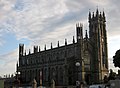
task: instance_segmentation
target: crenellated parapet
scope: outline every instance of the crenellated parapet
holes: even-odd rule
[[[57,47],[53,47],[53,45],[51,41],[50,48],[51,49],[47,49],[47,47],[45,43],[44,48],[42,51],[40,46],[33,46],[33,51],[30,49],[29,49],[27,54],[27,50],[25,49],[25,45],[23,44],[19,44],[19,57],[32,54],[41,52],[54,49],[62,47],[71,45],[69,43],[68,45],[67,39],[65,39],[64,44],[63,46],[60,46],[60,44],[58,40]],[[75,41],[74,35],[73,38],[72,41],[73,39],[72,44],[73,44],[77,43]]]
[[[106,22],[106,19],[104,11],[102,13],[98,11],[98,8],[96,11],[96,15],[94,12],[92,14],[89,10],[89,14],[88,21],[90,22],[97,21],[101,21]]]

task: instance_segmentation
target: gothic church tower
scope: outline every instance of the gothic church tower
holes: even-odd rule
[[[98,82],[103,80],[104,76],[104,75],[108,73],[108,58],[107,45],[107,41],[106,26],[106,19],[104,11],[103,13],[102,13],[98,11],[98,8],[96,11],[96,14],[93,13],[91,17],[91,12],[89,12],[89,19],[88,17],[89,21],[89,39],[91,46],[91,50],[92,56],[90,61],[90,65],[91,75],[93,82]]]

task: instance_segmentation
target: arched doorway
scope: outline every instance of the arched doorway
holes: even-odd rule
[[[88,84],[90,84],[90,74],[85,74],[85,82]]]

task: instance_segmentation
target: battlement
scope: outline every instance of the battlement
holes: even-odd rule
[[[89,22],[94,21],[101,21],[106,22],[106,20],[104,10],[102,13],[98,11],[98,8],[96,11],[96,15],[93,11],[92,15],[90,11],[89,12],[89,18],[88,16]]]

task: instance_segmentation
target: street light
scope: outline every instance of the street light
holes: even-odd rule
[[[81,63],[77,62],[74,64],[78,67],[81,65],[79,64]]]
[[[78,69],[80,65],[80,62],[76,62],[75,65],[77,68],[77,76],[76,87],[78,88],[80,84],[79,80],[78,76],[79,78],[79,70]]]

